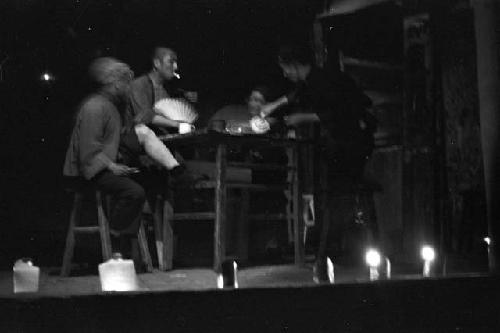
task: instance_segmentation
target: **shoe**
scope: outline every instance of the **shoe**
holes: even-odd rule
[[[188,170],[185,165],[179,165],[170,170],[170,182],[171,186],[175,189],[184,189],[193,190],[197,182],[207,180],[209,180],[208,176],[204,175],[195,175]]]
[[[194,178],[190,172],[187,169],[185,165],[179,165],[171,169],[169,174],[170,178],[170,182],[173,188],[177,189],[182,188],[190,188],[192,187],[194,182]]]
[[[174,178],[178,177],[186,173],[187,169],[185,165],[184,164],[180,164],[176,166],[169,171],[170,172],[170,176]]]

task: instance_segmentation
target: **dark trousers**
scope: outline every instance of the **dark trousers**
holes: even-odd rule
[[[111,197],[111,210],[108,214],[111,228],[130,235],[134,235],[138,232],[140,215],[142,212],[146,197],[144,188],[136,181],[126,176],[118,176],[109,171],[103,171],[94,177],[92,181],[98,189]]]
[[[329,142],[319,150],[319,169],[316,174],[320,175],[315,181],[315,195],[318,199],[319,233],[319,244],[317,256],[319,261],[327,256],[334,256],[340,254],[347,232],[356,228],[356,216],[361,204],[360,200],[359,185],[362,180],[367,158],[363,147],[354,145],[340,147]],[[370,224],[365,226],[371,236],[368,238],[376,238],[376,231],[370,218]]]

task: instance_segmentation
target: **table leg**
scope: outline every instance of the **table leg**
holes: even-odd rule
[[[294,254],[295,264],[300,264],[304,263],[305,259],[304,243],[303,242],[304,224],[302,210],[303,210],[301,190],[299,179],[299,147],[295,146],[292,149],[292,162],[294,166],[293,183],[293,205],[294,215],[293,213],[294,221]]]
[[[222,143],[217,145],[216,160],[216,177],[215,200],[215,216],[216,214],[214,229],[214,269],[218,272],[220,271],[221,265],[225,258],[225,235],[226,213],[227,196],[226,181],[227,155],[227,145]]]
[[[291,244],[294,240],[293,231],[294,219],[293,194],[294,177],[296,172],[294,162],[293,148],[287,146],[286,150],[287,158],[287,168],[288,166],[287,178],[286,180],[288,185],[284,193],[287,200],[286,207],[287,232],[288,234],[288,243]]]
[[[249,206],[250,194],[247,189],[241,189],[241,202],[240,209],[239,220],[237,224],[237,257],[241,263],[245,263],[248,261],[249,243]]]

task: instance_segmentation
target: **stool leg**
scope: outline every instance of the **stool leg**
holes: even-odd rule
[[[173,266],[173,261],[174,239],[173,228],[174,214],[173,209],[171,205],[168,201],[164,199],[163,204],[163,220],[162,227],[161,238],[163,242],[162,253],[162,264],[165,270],[171,270]]]
[[[138,233],[138,239],[139,247],[143,261],[146,266],[146,271],[148,272],[152,272],[153,270],[152,260],[150,254],[145,230],[144,223],[141,221]]]
[[[157,253],[159,270],[164,271],[166,270],[165,263],[164,248],[164,244],[162,234],[162,218],[163,210],[161,196],[157,196],[155,204],[153,214],[154,229],[155,239],[155,244]]]
[[[74,197],[72,210],[70,216],[70,221],[66,239],[65,249],[63,257],[63,261],[60,275],[64,277],[69,275],[71,270],[71,265],[73,257],[74,252],[75,240],[75,234],[74,229],[78,224],[80,216],[83,197],[82,193],[75,193]]]
[[[103,261],[109,260],[112,256],[112,249],[110,235],[109,223],[106,217],[103,206],[103,199],[102,195],[100,191],[96,191],[96,202],[97,208],[99,229],[101,242],[102,253]]]

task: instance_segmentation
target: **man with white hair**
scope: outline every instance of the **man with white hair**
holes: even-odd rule
[[[64,176],[75,177],[82,177],[94,184],[96,188],[111,196],[114,203],[109,218],[111,227],[116,230],[135,235],[138,229],[137,218],[142,211],[145,200],[145,193],[143,187],[129,176],[137,172],[137,169],[117,162],[122,124],[121,117],[117,106],[125,97],[133,74],[128,65],[113,58],[99,58],[92,63],[89,70],[90,77],[100,86],[97,92],[92,94],[85,99],[79,108],[66,156],[63,172]]]

